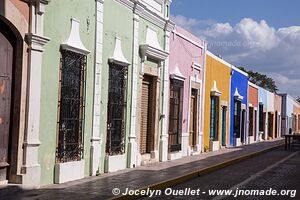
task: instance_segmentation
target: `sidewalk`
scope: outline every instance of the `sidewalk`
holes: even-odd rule
[[[160,163],[153,163],[146,166],[139,167],[132,169],[128,169],[113,173],[108,174],[104,174],[98,177],[88,177],[84,179],[63,184],[46,186],[36,190],[24,190],[15,185],[11,185],[4,187],[0,187],[0,199],[58,199],[83,199],[105,199],[114,197],[112,194],[112,188],[119,188],[121,192],[124,192],[127,187],[131,189],[140,189],[145,187],[158,188],[169,186],[179,183],[187,179],[201,175],[226,166],[247,158],[252,157],[284,143],[283,138],[271,141],[266,141],[236,148],[221,149],[220,151],[204,153],[199,155],[189,157],[185,157],[177,160]]]

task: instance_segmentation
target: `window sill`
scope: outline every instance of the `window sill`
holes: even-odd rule
[[[55,166],[55,180],[54,182],[59,184],[67,182],[84,178],[84,169],[85,161],[83,160],[79,160],[81,161],[75,161],[63,163],[56,163]]]

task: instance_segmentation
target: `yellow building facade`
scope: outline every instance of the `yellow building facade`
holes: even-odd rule
[[[205,83],[205,87],[204,126],[204,151],[214,151],[229,145],[230,129],[230,95],[231,65],[220,58],[214,55],[208,51],[206,55],[206,64]]]

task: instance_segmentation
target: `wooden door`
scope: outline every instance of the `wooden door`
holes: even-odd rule
[[[7,169],[9,166],[8,160],[9,142],[10,116],[11,94],[12,75],[13,47],[5,37],[0,32],[0,180],[7,180]]]
[[[150,87],[150,78],[145,76],[145,77],[143,80],[142,87],[141,106],[141,116],[140,139],[140,152],[141,154],[150,153],[149,143],[151,142],[150,139],[148,132],[150,119],[149,118],[149,113]]]
[[[272,138],[273,138],[273,115],[274,114],[270,113],[268,115],[268,134],[269,138],[267,139]]]
[[[197,90],[193,89],[192,88],[190,103],[190,112],[189,129],[189,146],[194,147],[196,145],[197,137]]]

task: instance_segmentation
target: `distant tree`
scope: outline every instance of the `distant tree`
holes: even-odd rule
[[[240,67],[238,68],[247,73],[248,73],[249,77],[249,81],[252,82],[257,85],[265,89],[271,91],[269,92],[277,93],[278,89],[278,88],[275,81],[272,78],[260,73],[252,71],[253,70],[247,70],[243,67]]]
[[[300,103],[300,96],[297,96],[296,100]]]

